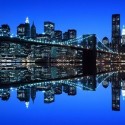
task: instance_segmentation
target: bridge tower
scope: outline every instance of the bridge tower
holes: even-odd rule
[[[94,34],[90,34],[86,35],[83,35],[83,39],[82,44],[83,45],[85,49],[83,49],[83,74],[86,75],[95,75],[96,73],[96,54],[97,56],[96,51],[96,35]]]

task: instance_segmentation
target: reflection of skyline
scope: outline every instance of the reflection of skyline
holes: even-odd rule
[[[70,96],[74,96],[78,94],[77,93],[78,89],[82,89],[84,91],[96,91],[101,84],[104,88],[108,88],[108,87],[111,83],[112,88],[111,92],[112,96],[112,110],[120,110],[120,96],[124,97],[125,86],[124,81],[125,72],[112,72],[90,76],[78,76],[76,72],[80,71],[79,72],[79,74],[83,74],[81,72],[81,67],[71,67],[66,69],[70,71],[64,73],[65,69],[64,71],[63,68],[57,67],[53,67],[52,70],[47,70],[43,70],[41,67],[39,68],[37,67],[38,74],[41,74],[38,76],[42,78],[41,70],[45,72],[45,71],[49,71],[50,73],[47,77],[49,76],[50,80],[48,78],[47,82],[45,78],[43,80],[39,79],[36,80],[38,81],[33,80],[32,82],[32,83],[25,84],[21,84],[21,81],[19,81],[21,77],[15,77],[15,73],[16,74],[19,75],[20,73],[25,80],[26,77],[26,79],[32,76],[32,75],[35,77],[32,79],[34,79],[38,78],[37,74],[35,71],[34,74],[30,73],[24,68],[19,71],[21,72],[14,70],[12,72],[9,70],[5,71],[9,73],[5,75],[11,76],[12,77],[8,77],[10,81],[6,78],[5,82],[3,82],[3,76],[4,76],[2,71],[0,71],[0,80],[2,84],[0,86],[0,97],[3,101],[6,100],[6,101],[10,99],[12,90],[16,90],[18,100],[25,103],[27,108],[29,107],[30,100],[32,100],[32,102],[35,102],[37,92],[39,92],[43,93],[44,98],[43,102],[46,103],[51,103],[56,101],[56,95],[66,94]],[[51,71],[58,72],[54,74],[53,73],[53,72]],[[27,71],[29,74],[29,76],[27,76]],[[10,78],[19,78],[17,79],[12,79]],[[69,72],[73,70],[71,69],[74,69],[73,72]],[[11,82],[10,86],[9,83],[10,82]],[[59,71],[60,73],[60,74],[58,73]],[[53,78],[55,79],[50,79]],[[26,71],[26,75],[25,73]],[[63,73],[63,77],[62,76]],[[61,74],[61,78],[60,76]]]

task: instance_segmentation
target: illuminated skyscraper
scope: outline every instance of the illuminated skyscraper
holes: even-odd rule
[[[75,39],[77,36],[77,31],[74,29],[69,29],[67,32],[63,33],[63,41],[66,41],[71,39]]]
[[[121,44],[125,46],[125,26],[123,24],[122,35]]]
[[[55,24],[51,22],[47,21],[45,22],[44,23],[44,33],[51,36],[51,38],[52,40],[54,36]]]
[[[121,83],[121,93],[124,101],[125,99],[125,81],[124,79]]]
[[[120,27],[120,14],[113,14],[112,17],[112,41],[113,49],[114,51],[118,50],[119,52],[120,42],[121,44],[120,38],[121,40]]]
[[[26,108],[30,107],[29,106],[30,96],[30,89],[28,88],[21,88],[17,90],[17,98],[21,101],[25,101]]]
[[[57,29],[54,33],[54,40],[57,42],[61,42],[62,40],[62,31],[58,30]]]
[[[75,86],[69,86],[68,95],[76,95],[77,91]]]
[[[28,17],[27,17],[24,25],[23,23],[18,26],[17,29],[17,37],[25,38],[29,38],[30,36],[30,25]]]
[[[28,38],[30,37],[30,25],[29,18],[27,16],[25,23],[25,37]]]
[[[120,111],[120,91],[121,85],[119,80],[119,76],[115,74],[112,76],[112,110],[119,111]]]
[[[77,31],[75,29],[72,29],[68,30],[68,35],[69,39],[75,39],[77,36]]]
[[[1,92],[1,97],[0,98],[5,101],[9,100],[10,96],[10,90],[8,89],[3,89],[2,94]]]
[[[25,36],[25,24],[20,24],[17,28],[17,37],[19,37],[24,38]]]
[[[0,27],[0,36],[4,35],[2,33],[2,27]]]
[[[55,83],[54,88],[54,93],[57,94],[62,94],[62,84],[58,83]]]
[[[8,24],[3,24],[1,28],[2,34],[2,36],[10,36],[10,28]]]
[[[49,91],[45,91],[44,96],[44,103],[50,103],[54,102],[55,98],[54,91],[52,90],[47,90]]]

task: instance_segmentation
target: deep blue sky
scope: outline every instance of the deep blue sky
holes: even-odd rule
[[[46,21],[51,21],[55,23],[56,25],[56,29],[62,30],[63,32],[69,29],[75,28],[78,32],[78,36],[88,33],[96,33],[101,39],[105,36],[111,38],[111,18],[112,14],[119,13],[121,14],[121,29],[123,24],[125,24],[125,0],[0,0],[0,5],[1,3],[0,10],[0,24],[7,23],[10,25],[12,33],[16,34],[16,28],[20,23],[24,23],[26,17],[28,16],[30,20],[31,24],[34,21],[36,25],[38,34],[39,33],[43,33],[43,22]]]

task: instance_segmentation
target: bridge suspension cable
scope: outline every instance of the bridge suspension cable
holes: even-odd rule
[[[118,53],[116,52],[115,52],[108,47],[104,44],[102,43],[100,39],[97,37],[97,39],[101,44],[101,46],[102,44],[104,48],[105,47],[108,51],[108,52],[113,53]],[[97,48],[102,51],[102,50],[97,44],[96,46]],[[104,51],[104,50],[103,49],[103,51]]]

